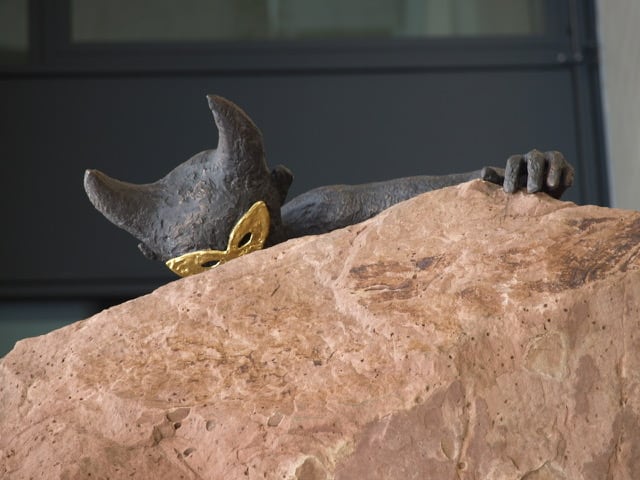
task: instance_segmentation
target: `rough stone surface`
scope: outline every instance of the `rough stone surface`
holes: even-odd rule
[[[296,479],[301,480],[340,479],[640,479],[640,213],[574,205],[539,195],[505,195],[498,187],[478,181],[424,195],[391,208],[370,221],[322,236],[302,238],[244,257],[203,274],[176,281],[152,293],[41,337],[21,341],[0,363],[0,478]]]

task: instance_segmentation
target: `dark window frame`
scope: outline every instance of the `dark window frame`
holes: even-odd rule
[[[206,74],[229,75],[241,73],[255,75],[275,73],[285,75],[306,72],[403,72],[451,69],[570,69],[574,84],[574,98],[579,154],[579,167],[584,169],[582,190],[587,192],[584,202],[609,205],[609,197],[600,94],[594,0],[544,0],[546,33],[541,35],[371,39],[287,40],[192,43],[160,43],[72,44],[71,39],[70,0],[30,0],[30,62],[25,65],[0,66],[0,75],[83,75]]]
[[[7,73],[108,73],[179,72],[238,73],[357,70],[400,70],[442,68],[544,67],[563,65],[573,59],[571,38],[566,33],[570,13],[569,2],[545,0],[545,33],[540,35],[487,35],[475,36],[345,39],[263,40],[173,43],[169,42],[136,43],[73,43],[71,39],[70,0],[30,0],[30,63],[22,66],[1,67]]]

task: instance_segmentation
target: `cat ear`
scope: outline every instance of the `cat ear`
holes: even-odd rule
[[[216,150],[221,167],[226,170],[228,168],[234,177],[244,179],[248,176],[257,176],[262,179],[268,172],[264,151],[262,133],[246,113],[238,106],[225,98],[215,95],[207,95],[208,104],[214,118],[218,131],[219,138]]]
[[[153,194],[157,188],[154,184],[137,185],[117,180],[97,170],[86,170],[84,178],[84,188],[89,199],[96,209],[102,213],[106,218],[117,226],[125,230],[138,239],[144,242],[147,237],[147,233],[153,222],[154,214],[158,208],[156,204],[157,195]]]

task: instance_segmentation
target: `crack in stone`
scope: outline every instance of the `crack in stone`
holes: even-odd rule
[[[474,390],[473,386],[469,385],[463,387],[463,403],[464,420],[465,420],[463,432],[457,457],[455,461],[456,466],[462,464],[463,460],[461,460],[465,457],[474,433],[474,426],[477,414],[476,409],[476,402],[472,400],[475,398]],[[457,467],[454,472],[454,476],[453,480],[462,480],[463,474]]]

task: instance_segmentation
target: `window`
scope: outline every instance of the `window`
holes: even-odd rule
[[[28,52],[28,0],[0,0],[0,63],[5,64],[18,63],[26,61]]]
[[[417,37],[495,35],[528,35],[544,33],[544,1],[537,0],[264,0],[111,0],[73,0],[71,4],[72,43],[190,42],[260,39],[343,38],[347,37],[368,38]]]

